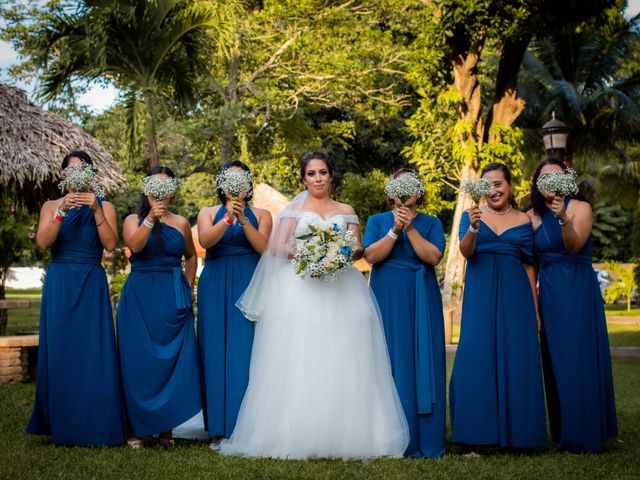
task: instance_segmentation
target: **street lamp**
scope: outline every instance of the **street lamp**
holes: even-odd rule
[[[553,110],[551,120],[545,123],[541,129],[541,133],[547,154],[550,157],[558,158],[563,161],[566,161],[565,157],[567,145],[567,140],[569,128],[566,124],[561,121],[556,119],[555,112]]]

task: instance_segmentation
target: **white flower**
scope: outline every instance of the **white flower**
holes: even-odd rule
[[[144,190],[144,194],[152,196],[155,200],[163,200],[170,196],[175,194],[182,182],[180,179],[168,177],[163,177],[152,175],[153,176],[148,176],[143,179]]]
[[[92,192],[99,197],[106,197],[106,190],[97,182],[96,175],[96,171],[93,165],[83,163],[70,166],[62,170],[62,175],[64,179],[59,183],[59,187],[63,190],[70,188],[78,192]]]
[[[577,194],[579,189],[576,180],[577,174],[571,167],[564,170],[544,175],[539,177],[536,184],[539,191],[543,192],[552,193],[558,196],[567,196]]]
[[[217,188],[226,194],[232,197],[238,198],[249,193],[251,189],[252,175],[250,171],[239,170],[228,168],[220,172],[216,180]]]
[[[406,202],[407,199],[414,195],[419,197],[425,194],[425,186],[421,179],[414,172],[407,172],[396,178],[391,179],[385,186],[385,192],[389,198],[397,198],[402,203]]]
[[[493,188],[491,183],[486,179],[467,178],[462,183],[462,191],[466,194],[477,204],[481,201],[480,200],[487,197]]]
[[[292,261],[295,267],[295,272],[303,278],[311,277],[329,281],[336,279],[350,264],[352,254],[358,244],[352,232],[344,228],[339,228],[336,224],[332,226],[322,227],[309,226],[306,234],[297,237],[298,243],[293,255]]]

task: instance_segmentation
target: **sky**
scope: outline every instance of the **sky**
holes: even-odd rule
[[[8,68],[12,65],[19,63],[19,59],[17,54],[8,42],[0,41],[0,81],[26,90],[32,100],[35,96],[35,91],[38,85],[26,83],[20,79],[12,78],[8,72]],[[119,91],[114,87],[110,85],[106,86],[95,84],[84,94],[77,98],[77,102],[88,107],[96,113],[103,111],[111,106],[116,100]],[[627,16],[632,16],[640,13],[640,0],[628,0]],[[4,21],[0,19],[0,30],[5,26]]]

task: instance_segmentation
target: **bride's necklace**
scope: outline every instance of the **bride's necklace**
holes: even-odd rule
[[[495,210],[490,207],[491,206],[486,205],[487,210],[491,213],[497,215],[505,215],[511,211],[513,207],[510,204],[507,209],[501,210]]]

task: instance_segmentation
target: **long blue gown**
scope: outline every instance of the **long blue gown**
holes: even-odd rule
[[[450,406],[453,442],[471,445],[496,445],[514,448],[534,448],[546,446],[546,425],[541,364],[533,292],[522,262],[532,262],[533,234],[531,223],[515,226],[498,235],[481,220],[474,253],[467,261],[461,324],[461,334],[450,383]],[[460,240],[464,237],[470,224],[468,215],[465,211],[460,226]]]
[[[205,386],[205,427],[211,436],[229,437],[233,431],[237,417],[248,383],[250,359],[254,333],[254,323],[246,319],[235,304],[250,282],[260,256],[249,243],[242,228],[237,222],[228,227],[221,239],[212,247],[207,249],[205,265],[199,280],[198,289],[198,339],[201,355]],[[246,218],[257,229],[259,221],[248,207],[245,211]],[[221,205],[215,216],[213,223],[217,223],[227,210]]]
[[[410,440],[405,455],[413,457],[441,457],[445,450],[446,384],[446,370],[442,302],[434,267],[423,263],[416,254],[406,234],[402,231],[388,257],[382,261],[373,265],[370,282],[380,308],[395,384],[410,428]],[[445,247],[445,238],[440,221],[435,217],[419,213],[412,224],[422,236],[443,252]],[[365,231],[364,244],[365,248],[383,238],[393,226],[393,212],[384,212],[370,217]]]
[[[159,253],[156,249],[157,241],[155,232],[151,232],[148,242],[142,251],[131,255],[131,272],[123,287],[117,310],[117,333],[128,429],[130,434],[141,437],[168,431],[194,416],[202,407],[202,399],[199,358],[196,340],[190,288],[181,270],[181,259],[185,250],[184,236],[176,229],[163,223],[160,230],[162,248]]]
[[[562,238],[562,231],[557,219],[550,210],[546,209],[541,224],[535,233],[535,247],[539,263],[539,304],[543,324],[541,342],[551,432],[558,449],[579,452],[600,452],[608,438],[618,436],[610,354],[604,307],[596,276],[591,264],[591,236],[578,253],[572,254],[566,250]]]
[[[51,435],[56,444],[97,446],[122,444],[125,440],[124,418],[112,312],[106,276],[101,263],[103,248],[97,230],[93,212],[87,205],[69,211],[51,248],[52,259],[43,285],[39,332],[38,367],[34,411],[27,428],[27,433]]]

